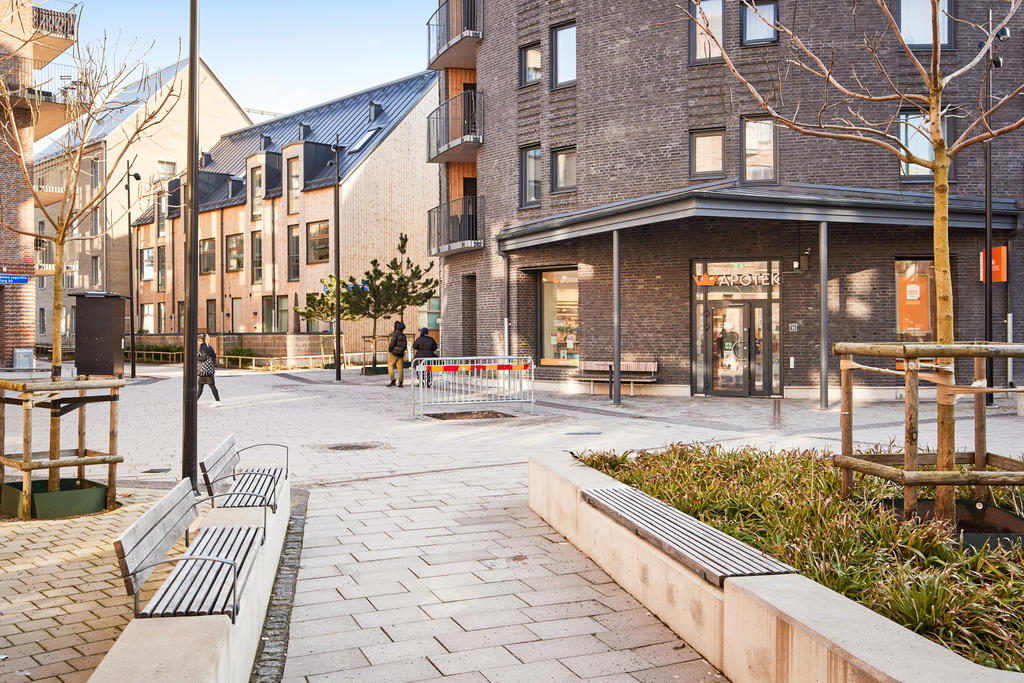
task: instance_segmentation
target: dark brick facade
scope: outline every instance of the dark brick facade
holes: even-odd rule
[[[724,127],[725,178],[740,176],[740,118],[762,111],[722,64],[688,66],[688,28],[676,3],[554,0],[489,0],[476,66],[477,89],[483,94],[485,143],[477,156],[478,185],[486,201],[481,250],[442,258],[442,347],[447,356],[471,349],[485,355],[502,351],[505,308],[505,266],[495,238],[500,230],[527,221],[701,183],[690,179],[689,131]],[[780,259],[786,268],[809,248],[808,269],[783,274],[781,309],[784,386],[815,386],[819,380],[818,223],[693,219],[632,228],[622,231],[623,359],[658,360],[660,383],[690,384],[691,310],[691,263],[700,259],[729,260]],[[858,341],[892,340],[895,333],[895,258],[930,256],[931,230],[905,226],[830,224],[830,339]],[[604,235],[509,252],[512,352],[537,354],[536,267],[579,265],[582,357],[598,361],[611,355],[611,237]],[[781,128],[778,132],[779,181],[929,193],[931,182],[901,182],[897,160],[874,146],[809,138]],[[856,37],[880,23],[878,8],[858,5],[855,23],[847,13],[802,6],[795,25],[813,48],[835,49],[838,76],[851,79],[849,64],[866,65]],[[983,335],[983,289],[977,278],[981,230],[951,230],[957,339],[980,339]],[[1024,201],[1024,133],[1016,132],[994,142],[994,197]],[[577,22],[577,85],[561,89],[550,89],[550,28],[567,21]],[[747,72],[755,75],[784,57],[779,45],[740,48],[739,2],[726,1],[725,43]],[[542,150],[542,200],[539,208],[518,208],[518,156],[521,146],[540,143]],[[980,144],[954,160],[951,193],[979,197],[985,188]],[[578,149],[577,191],[550,194],[550,151],[570,144]],[[517,48],[540,41],[544,71],[540,83],[518,87]],[[945,94],[946,103],[975,107],[981,77],[978,71],[954,83]],[[883,57],[896,78],[919,90],[920,78],[892,40]],[[1024,81],[1024,60],[1012,59],[994,75],[997,94]],[[957,50],[945,51],[946,71],[974,50],[977,39],[962,25],[956,27]],[[956,16],[981,23],[989,7],[1001,12],[1003,3],[962,0],[956,3]],[[1006,336],[1007,284],[995,284],[996,341]],[[1018,285],[1013,295],[1017,340],[1024,339],[1024,294]],[[794,74],[787,95],[791,102],[815,90]],[[1013,245],[1010,270],[1015,280],[1024,270],[1024,245]],[[794,16],[794,0],[780,0],[778,13],[788,21]],[[466,301],[465,275],[476,277],[476,302]],[[542,368],[538,378],[565,377],[571,371]],[[1003,114],[1006,120],[1024,114],[1024,103],[1016,103]],[[1013,20],[1014,36],[1024,35],[1024,14]],[[1009,233],[997,230],[996,245],[1005,244]],[[833,358],[831,382],[838,383],[838,362]],[[890,383],[883,378],[857,376],[859,381]],[[1005,376],[1005,363],[996,363],[998,382]],[[1017,364],[1017,382],[1024,380],[1024,362]],[[858,74],[870,81],[879,79],[859,68]],[[441,201],[449,195],[442,174]],[[465,335],[475,327],[473,344]]]
[[[29,285],[0,285],[0,367],[13,365],[13,349],[18,348],[34,348],[36,331],[35,290],[35,258],[32,238],[0,227],[0,266],[5,275],[29,275]],[[0,155],[0,209],[7,224],[26,230],[32,230],[33,208],[31,195],[19,166],[19,159],[5,148]],[[32,122],[27,110],[17,110],[20,127],[17,132],[25,149],[31,150],[33,142]]]

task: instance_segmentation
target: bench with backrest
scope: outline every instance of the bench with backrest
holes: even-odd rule
[[[620,361],[620,382],[630,384],[630,395],[634,396],[634,384],[647,384],[656,383],[657,379],[658,363],[654,361]],[[580,364],[578,373],[572,376],[576,379],[590,382],[590,393],[594,394],[594,382],[611,382],[612,361],[589,361],[583,360]]]
[[[135,616],[148,618],[185,616],[228,615],[233,624],[239,608],[240,598],[254,566],[258,548],[263,544],[266,534],[266,516],[269,500],[263,496],[264,526],[218,526],[201,528],[193,539],[189,539],[189,527],[197,518],[197,505],[213,497],[196,499],[189,480],[185,478],[140,517],[115,540],[114,547],[128,594],[134,596]],[[142,586],[156,567],[167,563],[173,564],[174,568],[144,608],[139,610],[139,594]],[[182,556],[167,557],[183,535],[186,541],[186,551]]]
[[[673,507],[642,492],[629,487],[582,489],[581,494],[585,501],[692,570],[706,581],[722,588],[725,578],[733,577],[795,573],[795,569],[725,533],[705,524]]]
[[[268,499],[276,513],[278,491],[280,480],[288,478],[289,448],[282,444],[256,444],[239,449],[234,436],[230,434],[221,444],[207,455],[199,464],[203,479],[208,495],[213,496],[217,482],[230,479],[234,480],[231,488],[221,503],[221,507],[251,507],[260,505],[263,498]],[[238,470],[242,452],[261,447],[272,447],[285,449],[285,467],[261,467]]]

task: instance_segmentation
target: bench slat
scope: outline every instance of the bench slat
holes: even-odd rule
[[[160,587],[140,614],[145,616],[158,615],[163,615],[171,611],[187,592],[191,583],[191,579],[211,563],[199,561],[183,561],[172,564],[173,568],[170,574]],[[184,555],[206,555],[211,554],[211,550],[215,545],[219,534],[216,530],[203,528],[199,533]]]
[[[167,494],[142,515],[113,542],[128,594],[133,594],[136,586],[141,586],[154,570],[150,569],[136,575],[134,582],[130,573],[141,566],[162,559],[184,533],[187,528],[196,518],[196,512],[192,505],[194,497],[190,481],[184,478]]]
[[[251,572],[259,546],[260,530],[255,527],[246,527],[244,531],[244,535],[234,558],[238,565],[238,593],[236,597],[241,604],[241,598]],[[230,615],[231,605],[231,579],[230,570],[224,576],[223,580],[219,587],[210,593],[206,602],[201,605],[200,613],[225,614]]]
[[[221,507],[249,507],[262,505],[263,501],[256,497],[245,495],[250,492],[263,495],[270,499],[282,480],[284,473],[284,468],[261,468],[253,470],[247,470],[248,476],[242,476],[237,478],[231,490],[231,494],[238,494],[225,497]],[[273,479],[264,475],[269,474],[273,475]]]
[[[658,362],[654,361],[620,361],[620,372],[638,372],[653,373],[658,371]],[[580,369],[585,372],[597,372],[602,371],[607,373],[609,366],[612,365],[612,361],[582,361],[580,365]]]
[[[204,610],[212,611],[214,604],[212,597],[216,595],[225,583],[230,584],[231,578],[231,570],[229,566],[222,564],[206,563],[211,565],[212,569],[199,586],[193,591],[191,599],[180,607],[179,611],[181,615],[193,616],[205,614]],[[251,540],[251,529],[241,528],[225,528],[225,532],[221,538],[221,547],[216,550],[216,556],[225,559],[236,561]]]
[[[214,495],[212,482],[234,471],[240,460],[234,435],[228,437],[204,458],[199,463],[208,495]]]
[[[581,492],[587,502],[638,534],[709,581],[721,587],[727,577],[795,573],[793,568],[643,492],[627,487],[604,489],[589,489]]]

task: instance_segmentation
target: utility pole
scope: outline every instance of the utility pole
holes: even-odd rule
[[[197,412],[198,372],[195,346],[198,335],[198,178],[198,71],[199,67],[198,30],[199,0],[190,0],[189,49],[189,83],[187,133],[187,169],[186,173],[187,209],[185,263],[185,328],[183,344],[184,377],[183,382],[182,477],[190,479],[194,491],[198,491],[197,483]]]
[[[137,181],[142,179],[138,173],[132,174],[131,169],[131,160],[126,160],[126,179],[124,188],[127,192],[127,210],[128,244],[129,288],[130,343],[130,378],[136,378],[136,349],[135,338],[136,326],[135,303],[135,272],[133,266],[133,252],[132,233],[130,181],[133,177]]]
[[[342,285],[340,277],[340,155],[341,149],[339,137],[336,133],[336,140],[332,148],[334,155],[333,162],[335,174],[335,178],[333,194],[334,207],[334,272],[335,280],[334,303],[334,323],[335,351],[334,360],[336,381],[341,381],[341,355],[340,306],[340,290]]]

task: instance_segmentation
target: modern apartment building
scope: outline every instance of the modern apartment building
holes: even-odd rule
[[[729,72],[714,47],[675,3],[560,0],[445,0],[428,23],[428,67],[438,70],[441,105],[430,117],[428,159],[442,164],[439,206],[430,212],[431,251],[441,259],[442,341],[447,355],[517,353],[535,357],[538,378],[574,387],[581,361],[612,361],[615,239],[620,247],[622,361],[657,362],[655,391],[680,395],[814,395],[821,380],[822,339],[833,341],[932,340],[935,328],[931,176],[867,145],[806,137],[773,124]],[[979,272],[985,220],[983,150],[978,144],[954,160],[950,220],[957,339],[983,339],[984,306]],[[1007,247],[1008,282],[993,282],[996,341],[1007,339],[1007,313],[1015,313],[1014,340],[1023,336],[1024,296],[1015,282],[1024,267],[1024,251],[1014,240],[1022,228],[1024,134],[1017,132],[994,141],[993,221],[996,247]],[[736,0],[704,0],[703,9],[742,68],[755,71],[786,57],[774,31]],[[808,42],[834,47],[837,65],[863,59],[862,33],[882,18],[877,7],[857,7],[857,31],[848,12],[815,7],[796,16]],[[977,43],[968,24],[944,17],[946,71],[973,54]],[[1003,12],[1003,3],[962,0],[943,5],[966,22],[985,23],[988,8]],[[920,32],[929,3],[891,0],[907,35]],[[1024,79],[1024,61],[1013,58],[993,73],[996,93],[1011,90]],[[977,101],[981,75],[958,81],[945,94],[946,103]],[[900,78],[918,78],[897,47],[886,47],[880,56]],[[793,1],[757,2],[764,13],[793,18]],[[838,384],[838,359],[828,359],[831,384]],[[915,113],[907,113],[898,128],[906,135]],[[1024,35],[1024,14],[1012,26],[1014,36]],[[1004,382],[1006,363],[996,362],[996,380]],[[1021,115],[1019,97],[1005,117]],[[857,379],[885,385],[885,376]],[[828,306],[819,306],[824,285]]]
[[[65,290],[63,332],[65,345],[74,344],[75,291],[109,291],[129,296],[129,208],[133,209],[136,218],[151,204],[153,193],[184,171],[186,156],[188,61],[184,60],[153,73],[117,93],[113,100],[131,104],[112,111],[94,130],[78,180],[77,196],[80,203],[90,202],[95,193],[103,190],[102,181],[119,154],[136,116],[145,106],[154,109],[171,88],[179,95],[165,117],[134,143],[126,161],[130,160],[132,174],[139,174],[142,181],[129,180],[127,165],[107,187],[103,201],[77,228],[80,235],[96,237],[71,243],[66,246],[64,278]],[[249,117],[205,63],[200,60],[199,93],[201,103],[199,125],[200,149],[208,149],[226,133],[252,123]],[[53,243],[42,242],[37,252],[36,293],[36,332],[38,345],[49,346],[52,341],[51,325],[53,300]],[[35,156],[35,185],[39,196],[57,203],[62,197],[68,175],[67,159],[55,142]],[[39,229],[51,231],[38,207],[34,218]]]
[[[0,13],[0,70],[11,93],[18,126],[15,131],[3,133],[18,135],[23,149],[31,150],[34,142],[48,135],[68,121],[69,112],[68,99],[73,93],[73,68],[52,63],[76,41],[77,17],[72,8],[62,12],[51,3],[39,8],[26,0],[15,0],[4,5]],[[0,228],[0,367],[12,365],[14,349],[32,349],[34,345],[36,317],[33,276],[36,269],[33,238]],[[33,199],[16,157],[10,153],[0,154],[0,206],[6,222],[31,231],[33,224]]]
[[[322,291],[321,279],[333,273],[335,234],[334,221],[335,143],[339,143],[341,274],[360,278],[372,259],[391,260],[401,232],[409,235],[408,254],[424,267],[430,261],[422,223],[436,193],[438,169],[424,160],[427,114],[437,107],[435,73],[427,71],[222,135],[203,157],[199,180],[199,329],[218,334],[290,335],[266,342],[282,355],[300,348],[296,333],[326,332],[326,326],[301,320],[294,309],[305,305],[307,294]],[[172,179],[153,207],[135,222],[138,253],[136,273],[139,289],[136,327],[150,333],[179,335],[183,327],[184,293],[184,230],[181,215],[181,180]],[[370,333],[370,321],[342,323],[350,351],[359,351],[359,336]],[[404,317],[407,325],[428,321],[436,329],[437,312],[409,310]],[[246,345],[259,345],[247,337]]]

